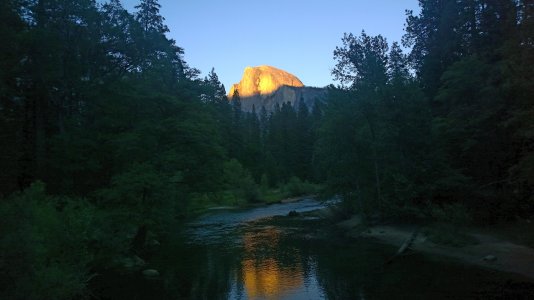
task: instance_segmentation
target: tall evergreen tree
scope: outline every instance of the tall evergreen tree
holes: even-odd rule
[[[302,179],[313,179],[312,168],[312,156],[314,141],[312,133],[312,125],[309,110],[302,97],[301,97],[298,105],[296,127],[297,132],[296,149],[295,175]]]
[[[231,136],[230,149],[229,153],[231,158],[241,159],[243,151],[242,149],[243,145],[243,127],[242,117],[243,113],[241,107],[241,102],[238,90],[236,89],[233,94],[231,101],[232,113],[232,117]]]
[[[338,80],[342,84],[354,88],[356,84],[364,83],[368,85],[373,85],[373,88],[386,83],[386,68],[388,45],[385,39],[379,35],[375,37],[368,36],[363,30],[359,38],[350,33],[348,34],[345,33],[342,39],[343,47],[337,47],[334,51],[334,57],[337,61],[336,65],[332,72],[334,79]]]
[[[254,177],[259,181],[262,174],[260,169],[261,165],[261,134],[260,125],[254,104],[251,112],[246,114],[245,126],[244,151],[243,158],[243,163],[251,172]]]
[[[168,28],[164,23],[165,18],[160,15],[160,10],[161,6],[157,0],[141,0],[139,4],[134,7],[138,10],[136,16],[136,20],[140,23],[142,27],[145,32],[154,32],[162,34],[169,32]]]
[[[24,176],[27,172],[22,172],[19,168],[20,164],[29,167],[25,160],[31,160],[30,149],[23,147],[23,142],[20,137],[28,134],[20,131],[23,124],[23,115],[25,108],[25,101],[21,99],[23,95],[18,85],[16,78],[22,78],[19,65],[28,50],[23,47],[24,33],[28,26],[17,13],[21,6],[20,1],[9,1],[2,1],[0,4],[0,38],[3,42],[0,45],[0,139],[3,141],[0,147],[0,169],[4,170],[0,174],[0,197],[8,194],[19,188],[27,187],[29,174]]]

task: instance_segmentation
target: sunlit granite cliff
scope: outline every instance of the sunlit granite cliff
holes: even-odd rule
[[[311,109],[316,99],[322,98],[325,93],[325,89],[310,87],[305,87],[301,81],[295,76],[285,71],[269,66],[260,66],[256,67],[247,67],[240,82],[232,86],[228,96],[231,101],[235,90],[237,90],[241,99],[242,107],[243,111],[251,111],[254,105],[258,113],[262,106],[268,111],[272,111],[277,103],[281,106],[284,102],[289,102],[295,107],[302,98],[307,106]]]

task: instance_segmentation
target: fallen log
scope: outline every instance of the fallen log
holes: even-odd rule
[[[388,265],[388,264],[392,263],[393,260],[402,254],[408,249],[409,249],[415,240],[418,234],[419,230],[420,229],[416,229],[411,235],[400,247],[397,252],[384,263],[384,265]]]

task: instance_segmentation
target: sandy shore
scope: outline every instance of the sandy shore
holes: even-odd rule
[[[470,235],[479,242],[475,245],[470,245],[458,247],[436,244],[429,240],[423,233],[419,232],[411,247],[413,251],[444,256],[456,259],[465,263],[473,264],[482,267],[501,271],[514,273],[523,275],[534,280],[534,249],[526,246],[516,244],[509,241],[497,238],[493,236],[472,231],[465,233]],[[400,247],[409,239],[416,228],[409,226],[402,226],[380,225],[374,226],[363,232],[355,230],[351,231],[351,225],[357,224],[357,216],[351,219],[337,224],[342,228],[348,231],[348,236],[370,238],[395,246]]]

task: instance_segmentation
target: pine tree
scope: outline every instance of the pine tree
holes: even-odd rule
[[[402,82],[408,79],[410,75],[409,73],[408,62],[406,55],[404,55],[400,46],[396,41],[392,45],[388,58],[388,71],[387,71],[390,82]]]
[[[296,146],[297,150],[296,154],[295,175],[301,179],[312,179],[313,177],[311,165],[312,154],[314,142],[312,132],[312,125],[309,110],[302,96],[301,97],[298,103],[297,118],[296,124],[297,134]]]
[[[243,152],[243,126],[242,117],[243,113],[241,107],[241,102],[238,90],[236,88],[232,96],[231,103],[232,111],[231,134],[231,138],[229,154],[231,158],[241,159]]]
[[[254,104],[251,112],[246,114],[244,146],[245,146],[243,158],[244,165],[248,167],[255,179],[259,181],[262,174],[260,167],[262,149],[261,142],[261,132],[258,118]]]
[[[387,56],[388,46],[387,41],[380,35],[374,37],[368,36],[363,30],[361,34],[358,38],[351,33],[345,33],[342,39],[343,47],[337,47],[334,51],[334,57],[337,61],[336,65],[332,72],[334,79],[338,80],[343,85],[354,89],[358,84],[371,85],[373,89],[377,87],[385,84],[387,80],[386,73]]]
[[[262,140],[262,144],[265,146],[266,139],[267,137],[269,122],[269,118],[265,106],[262,106],[259,115],[259,119],[261,134]]]
[[[207,101],[213,102],[219,104],[227,104],[228,102],[225,89],[223,84],[219,80],[218,76],[215,71],[213,67],[205,78],[204,82],[208,90],[207,92],[209,100]]]
[[[0,43],[0,140],[2,140],[0,147],[0,169],[3,170],[0,174],[0,197],[5,196],[19,188],[24,188],[29,185],[29,172],[21,172],[20,165],[30,167],[24,160],[31,158],[31,149],[20,147],[24,145],[20,137],[27,135],[21,131],[21,119],[27,104],[22,108],[20,104],[14,99],[21,97],[21,89],[13,79],[22,77],[20,71],[20,62],[24,60],[26,50],[22,43],[25,31],[28,27],[16,12],[21,4],[16,1],[0,1],[0,39],[3,43]],[[20,155],[24,153],[26,157]]]
[[[164,17],[160,15],[160,10],[161,6],[157,0],[141,0],[141,2],[135,7],[138,11],[136,15],[136,20],[140,23],[142,27],[145,32],[154,32],[158,33],[163,34],[169,31],[168,27],[163,23],[165,19]]]
[[[120,0],[112,0],[102,6],[103,22],[103,26],[102,30],[105,37],[102,42],[102,46],[108,50],[107,56],[108,60],[106,67],[108,74],[120,77],[128,73],[135,72],[140,69],[140,63],[141,61],[139,48],[140,28],[134,19],[121,4]]]

